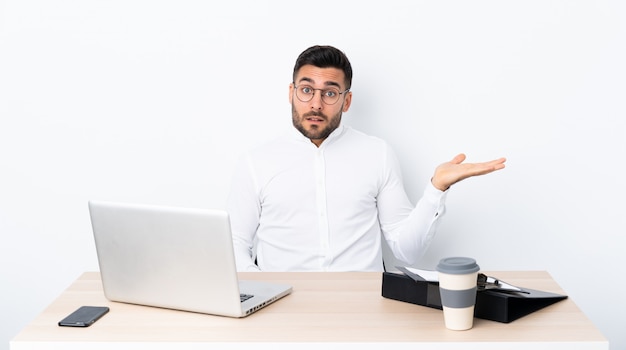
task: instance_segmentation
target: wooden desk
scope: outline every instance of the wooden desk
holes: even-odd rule
[[[52,304],[10,342],[10,350],[41,349],[198,349],[215,348],[220,349],[249,348],[260,342],[264,349],[308,349],[339,345],[347,347],[356,344],[361,349],[377,349],[389,345],[396,349],[552,349],[609,349],[608,341],[583,314],[571,299],[562,301],[508,324],[475,318],[474,328],[467,331],[449,331],[444,326],[442,311],[381,297],[382,273],[240,273],[241,278],[268,280],[292,284],[293,294],[244,319],[230,318],[110,302],[103,295],[99,272],[87,272],[76,281]],[[565,294],[548,273],[540,271],[527,272],[486,272],[490,275],[523,287]],[[89,328],[58,327],[57,322],[81,305],[107,305],[112,310]]]

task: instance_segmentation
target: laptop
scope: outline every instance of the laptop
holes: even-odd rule
[[[236,268],[228,212],[219,210],[196,209],[96,201],[88,201],[89,210],[105,297],[112,301],[231,317],[245,317],[291,293],[292,286],[276,283],[238,279]]]

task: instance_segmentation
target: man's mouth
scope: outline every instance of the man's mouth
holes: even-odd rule
[[[316,122],[317,123],[326,121],[324,120],[326,119],[322,116],[316,115],[305,115],[305,120],[312,122]]]

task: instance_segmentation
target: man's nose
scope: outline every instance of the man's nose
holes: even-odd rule
[[[322,93],[322,91],[316,90],[314,90],[313,95],[313,97],[310,102],[311,106],[311,109],[318,109],[318,110],[323,108]]]

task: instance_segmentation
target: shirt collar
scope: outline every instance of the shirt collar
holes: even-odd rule
[[[329,144],[333,143],[343,135],[345,130],[343,123],[341,123],[338,128],[333,131],[322,143],[319,148],[325,147]],[[294,127],[292,127],[292,133],[295,138],[300,141],[308,143],[315,146],[310,139],[305,136],[298,130]]]

